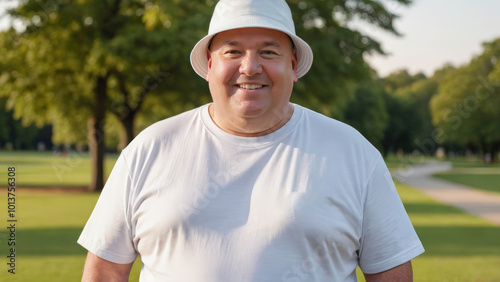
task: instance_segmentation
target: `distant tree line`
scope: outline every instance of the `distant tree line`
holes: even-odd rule
[[[25,150],[52,149],[53,145],[52,140],[52,125],[46,125],[40,128],[34,125],[23,125],[21,121],[13,117],[12,111],[6,110],[6,98],[0,98],[0,150]]]

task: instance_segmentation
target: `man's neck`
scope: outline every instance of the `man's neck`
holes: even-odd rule
[[[276,111],[275,115],[270,119],[263,122],[260,120],[245,120],[245,122],[237,123],[229,120],[225,122],[220,121],[213,104],[209,104],[209,113],[212,120],[216,125],[224,131],[228,133],[236,136],[249,137],[254,137],[263,136],[271,133],[277,130],[283,126],[289,121],[293,114],[294,109],[293,105],[289,103],[283,113],[280,113],[280,111]]]

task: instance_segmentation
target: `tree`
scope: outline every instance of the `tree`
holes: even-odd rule
[[[92,173],[90,190],[100,190],[104,186],[103,161],[107,128],[114,126],[111,118],[106,119],[106,113],[112,113],[123,127],[121,147],[125,146],[134,135],[135,121],[142,112],[145,120],[151,120],[152,111],[141,111],[151,98],[164,105],[167,110],[155,108],[157,113],[172,113],[210,101],[206,84],[192,71],[188,62],[189,52],[198,39],[205,35],[214,1],[142,0],[76,0],[57,1],[25,0],[9,14],[25,23],[26,29],[20,33],[12,29],[3,33],[2,46],[8,67],[0,76],[0,95],[8,98],[8,107],[14,110],[15,118],[22,118],[24,124],[53,124],[55,142],[89,143],[92,159]],[[362,32],[349,28],[348,23],[356,18],[395,34],[393,20],[397,17],[378,1],[366,0],[343,1],[337,0],[322,1],[318,0],[299,1],[289,1],[297,29],[297,33],[310,43],[317,57],[309,75],[299,81],[294,90],[294,100],[330,116],[341,116],[341,107],[356,88],[356,82],[370,77],[371,71],[363,59],[364,53],[375,52],[383,53],[378,43]],[[408,5],[411,0],[392,0],[401,5]]]
[[[37,142],[42,140],[46,145],[50,145],[50,140],[46,140],[43,135],[47,129],[40,129],[33,125],[29,126],[23,126],[20,121],[14,119],[11,111],[5,111],[6,98],[0,98],[0,148],[15,149],[34,149]]]
[[[201,99],[192,94],[180,93],[187,89],[198,93],[201,85],[187,83],[185,78],[196,76],[185,61],[189,50],[185,46],[192,45],[197,33],[193,28],[201,19],[187,12],[197,6],[190,4],[176,5],[161,17],[157,18],[159,6],[141,1],[110,0],[104,1],[72,1],[44,3],[40,1],[29,0],[10,12],[12,16],[25,20],[26,31],[17,33],[12,29],[4,34],[3,48],[8,54],[10,67],[2,75],[2,95],[8,97],[17,118],[22,118],[24,123],[54,123],[54,139],[58,142],[75,143],[84,142],[87,135],[92,158],[92,173],[90,190],[101,190],[104,182],[103,165],[105,133],[110,121],[106,117],[106,111],[111,111],[123,126],[121,147],[125,146],[134,136],[134,121],[147,95],[152,91],[170,88],[169,94],[178,103]]]
[[[415,145],[414,141],[417,133],[417,129],[419,122],[417,110],[410,99],[405,99],[402,97],[396,96],[386,92],[383,92],[383,97],[388,117],[387,125],[385,129],[381,143],[383,155],[387,155],[389,152],[393,152],[400,149],[407,152],[415,149]]]
[[[390,74],[386,77],[379,80],[378,84],[384,89],[383,96],[389,118],[388,119],[387,126],[384,132],[382,142],[383,153],[386,154],[400,149],[407,152],[412,151],[417,148],[418,144],[417,138],[422,131],[423,124],[426,122],[425,115],[422,115],[422,110],[428,106],[424,99],[417,99],[418,95],[415,94],[414,85],[423,83],[426,79],[425,75],[419,73],[415,75],[411,75],[405,70],[401,70]]]
[[[498,108],[500,104],[500,81],[499,72],[500,64],[497,60],[500,56],[500,39],[483,44],[484,50],[482,54],[472,59],[470,63],[446,74],[439,87],[438,94],[431,99],[431,109],[434,125],[439,129],[442,143],[448,143],[453,142],[464,145],[472,144],[482,149],[483,153],[489,153],[495,162],[500,148],[500,115]]]
[[[319,0],[312,0],[302,1],[288,1],[291,8],[296,27],[297,34],[310,44],[315,56],[315,60],[309,73],[298,81],[294,88],[292,100],[331,117],[342,118],[342,111],[350,100],[358,86],[366,80],[373,80],[372,71],[362,57],[366,54],[376,52],[384,55],[379,43],[360,28],[353,28],[350,24],[355,20],[366,23],[370,26],[399,36],[393,24],[397,16],[389,11],[381,1],[363,0],[346,1],[336,0],[323,1]],[[409,5],[412,1],[406,0],[394,0],[385,3],[400,5]]]
[[[423,80],[427,78],[423,73],[418,73],[412,76],[406,69],[402,69],[392,73],[380,80],[380,83],[384,90],[395,95],[403,96],[407,96],[409,91],[413,84],[419,81]]]
[[[372,81],[368,81],[361,85],[356,89],[351,101],[347,103],[346,108],[343,112],[343,116],[342,120],[357,129],[362,134],[375,146],[382,150],[382,146],[381,142],[388,122],[388,116],[385,103],[383,96],[384,94],[382,89]]]

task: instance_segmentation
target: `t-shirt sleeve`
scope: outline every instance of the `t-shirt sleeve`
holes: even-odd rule
[[[378,273],[392,268],[402,264],[410,260],[424,252],[424,249],[411,223],[398,194],[390,174],[381,157],[371,175],[366,187],[366,195],[363,216],[363,227],[361,243],[359,263],[361,270],[365,273]]]
[[[128,209],[129,194],[131,183],[129,170],[123,152],[118,159],[110,175],[94,209],[77,242],[89,251],[99,257],[112,262],[124,264],[135,261],[137,254],[134,247]]]

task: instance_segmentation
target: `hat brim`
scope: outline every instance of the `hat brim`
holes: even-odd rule
[[[297,54],[297,78],[301,77],[307,73],[311,67],[313,60],[313,53],[309,45],[299,37],[284,30],[259,25],[251,26],[245,25],[247,26],[229,28],[221,30],[216,33],[205,36],[195,45],[190,55],[191,64],[196,73],[203,78],[206,79],[208,72],[208,65],[207,50],[210,40],[218,33],[229,30],[241,28],[267,28],[280,31],[288,35],[293,40]]]

